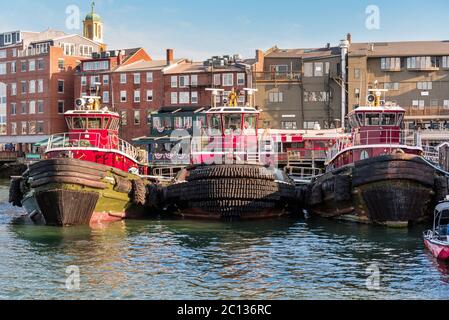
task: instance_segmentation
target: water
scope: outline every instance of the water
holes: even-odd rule
[[[7,204],[7,181],[0,183],[0,299],[425,299],[449,299],[449,267],[437,262],[424,248],[421,236],[422,229],[395,230],[378,227],[339,223],[321,219],[308,221],[297,219],[285,219],[257,222],[225,223],[173,220],[131,221],[116,223],[102,229],[92,230],[88,227],[58,228],[38,226],[15,225],[10,221],[21,212]],[[67,266],[78,266],[80,273],[80,290],[66,290]],[[380,290],[368,290],[366,283],[368,275],[367,268],[374,264],[380,269]]]

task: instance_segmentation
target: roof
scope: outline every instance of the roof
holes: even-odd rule
[[[88,13],[85,18],[86,21],[96,21],[101,22],[102,20],[102,19],[98,14],[91,12],[93,13]]]
[[[449,55],[449,40],[444,40],[442,41],[415,41],[393,42],[358,43],[351,43],[349,50],[349,56],[355,56],[381,57],[392,56],[400,57],[403,56],[408,56]]]
[[[179,64],[173,66],[166,70],[166,74],[172,74],[191,73],[195,73],[210,72],[210,67],[204,66],[203,62],[187,62],[185,63],[177,63]],[[224,71],[222,72],[242,71],[242,68],[239,67],[235,65],[229,65],[231,66],[226,66],[222,68],[214,68],[213,70],[217,72]]]
[[[268,52],[264,57],[271,58],[300,58],[304,59],[309,58],[325,57],[329,56],[338,55],[340,54],[340,47],[312,48],[288,49],[282,49],[275,47]]]
[[[119,66],[115,71],[116,72],[130,72],[134,71],[151,70],[160,70],[166,67],[167,67],[166,60],[157,60],[147,61],[142,60],[126,65]],[[183,59],[177,59],[179,60],[175,60],[175,63],[182,60]]]
[[[350,114],[351,114],[362,111],[365,112],[404,112],[406,111],[402,108],[398,106],[385,106],[381,107],[371,106],[362,106],[358,107],[349,113]]]

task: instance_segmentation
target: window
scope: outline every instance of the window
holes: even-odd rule
[[[438,107],[439,105],[439,100],[437,99],[431,99],[430,104],[431,107]]]
[[[140,125],[140,110],[134,110],[134,125]]]
[[[287,65],[272,65],[271,68],[271,70],[275,72],[277,75],[281,75],[285,74],[289,72],[289,69]]]
[[[34,94],[36,91],[36,81],[34,80],[30,80],[29,83],[29,92],[30,94]]]
[[[401,60],[400,58],[392,57],[394,58],[388,57],[390,58],[381,58],[381,70],[389,71],[399,71],[401,68]]]
[[[141,99],[140,98],[140,90],[135,90],[134,93],[134,101],[135,103],[139,103]]]
[[[26,114],[27,112],[27,105],[26,101],[21,101],[20,104],[20,110],[22,114]]]
[[[21,81],[21,94],[26,94],[27,90],[27,82],[25,81]]]
[[[443,104],[443,108],[445,109],[449,109],[449,100],[444,100]]]
[[[64,81],[62,80],[58,80],[58,93],[64,93]]]
[[[192,87],[196,87],[198,84],[198,75],[192,75],[191,78],[191,85]]]
[[[179,79],[179,87],[181,88],[185,88],[189,87],[190,83],[190,77],[188,76],[180,76]]]
[[[151,102],[152,100],[153,102],[153,90],[147,90],[147,101]]]
[[[171,76],[171,87],[173,88],[177,88],[178,84],[177,80],[177,76]]]
[[[44,113],[44,102],[41,100],[40,99],[37,103],[37,112],[41,114]]]
[[[44,132],[44,122],[42,121],[38,121],[37,124],[37,129],[36,127],[37,134],[43,134]]]
[[[59,114],[63,114],[65,109],[65,102],[63,101],[58,101],[58,112]]]
[[[108,85],[109,83],[109,75],[103,75],[103,83],[104,85]]]
[[[384,89],[386,89],[390,91],[395,91],[399,90],[400,86],[400,84],[396,82],[392,83],[384,83]]]
[[[303,123],[304,129],[308,129],[312,130],[316,128],[315,127],[319,125],[319,123],[315,121],[306,121]]]
[[[27,70],[27,62],[25,61],[21,61],[21,72],[26,72]]]
[[[427,69],[438,68],[439,66],[439,62],[437,58],[435,57],[426,56],[422,57],[411,57],[407,58],[407,68],[410,69],[426,70]]]
[[[12,54],[13,57],[17,57],[17,48],[14,48],[11,50]]]
[[[4,59],[7,58],[7,51],[5,50],[0,50],[0,59]]]
[[[321,91],[323,92],[304,92],[304,101],[307,102],[327,102],[329,98],[329,96],[328,92]]]
[[[21,133],[22,135],[26,135],[27,133],[27,122],[23,121],[21,123]]]
[[[146,82],[148,83],[152,83],[153,81],[153,73],[151,72],[147,72],[146,75]]]
[[[29,134],[32,135],[36,134],[36,121],[31,121],[28,123],[29,127]]]
[[[17,94],[17,83],[12,83],[11,86],[11,96],[16,96]]]
[[[238,73],[237,76],[237,85],[242,86],[246,85],[245,84],[245,74],[243,73]]]
[[[83,70],[86,71],[94,71],[105,70],[109,70],[109,61],[95,61],[93,62],[84,62],[83,65]]]
[[[272,103],[276,103],[283,102],[283,93],[281,92],[270,92],[269,95],[269,102]]]
[[[413,100],[412,102],[412,106],[413,108],[423,110],[425,106],[425,101],[423,100]]]
[[[223,74],[223,86],[228,87],[232,87],[234,84],[233,78],[233,74],[231,73],[227,73],[229,74]]]
[[[11,73],[16,73],[17,71],[17,65],[15,61],[14,61],[12,62],[11,63]]]
[[[285,130],[297,130],[297,122],[295,121],[283,121],[281,124],[282,129]]]
[[[420,90],[432,90],[432,82],[428,82],[428,81],[426,82],[417,82],[417,89]]]
[[[36,61],[34,60],[29,60],[29,65],[28,63],[29,69],[29,71],[35,71],[36,67]]]
[[[126,126],[127,125],[127,121],[128,115],[126,110],[122,110],[124,111],[121,111],[121,124],[122,126]]]
[[[304,63],[304,77],[313,77],[313,63]]]
[[[359,80],[361,75],[361,70],[359,68],[355,68],[354,71],[354,78],[357,80]]]
[[[90,84],[91,86],[95,86],[97,83],[101,83],[100,80],[100,76],[98,75],[93,75],[95,76],[91,76],[90,79]]]
[[[314,63],[314,76],[317,77],[322,77],[324,74],[324,64],[321,62],[318,62]]]
[[[178,96],[177,92],[172,92],[171,95],[171,104],[177,104],[178,102]]]
[[[122,84],[126,84],[127,80],[127,75],[125,74],[120,74],[120,83]]]
[[[35,114],[36,112],[36,102],[34,101],[30,101],[29,108],[29,114]]]
[[[180,92],[179,95],[179,103],[182,104],[189,104],[190,102],[190,93],[188,92]]]
[[[17,123],[13,122],[11,124],[11,131],[12,135],[17,135]]]
[[[327,75],[331,74],[330,73],[330,62],[325,62],[325,68],[324,73]]]
[[[38,70],[44,70],[44,61],[43,59],[39,59],[37,62],[37,66]]]
[[[197,104],[198,102],[198,92],[192,92],[191,95],[191,103],[193,104]]]
[[[127,100],[127,91],[120,91],[120,101],[122,102],[126,102]]]
[[[4,44],[7,45],[12,44],[12,38],[13,40],[12,33],[6,33],[8,34],[4,34]]]
[[[10,114],[12,115],[16,115],[17,113],[17,107],[16,103],[11,103],[11,107],[10,105],[11,110]]]
[[[6,75],[7,72],[6,67],[7,66],[6,63],[0,63],[0,75]]]
[[[135,84],[140,84],[140,73],[136,73],[133,75],[134,83]]]
[[[43,93],[44,89],[44,86],[43,79],[38,79],[37,84],[38,88],[37,92],[38,90],[38,93]]]
[[[64,59],[58,59],[58,67],[60,70],[64,70],[65,68],[65,63]]]
[[[109,91],[103,91],[102,102],[105,103],[109,103]]]
[[[81,79],[81,86],[86,86],[87,84],[87,77],[86,76],[82,76]]]
[[[221,85],[221,75],[219,74],[215,74],[214,77],[214,85],[217,86]]]

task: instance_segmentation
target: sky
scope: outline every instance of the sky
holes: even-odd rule
[[[175,49],[175,58],[187,58],[195,60],[204,60],[214,55],[233,54],[241,54],[246,58],[254,57],[255,49],[268,49],[275,45],[281,48],[306,48],[321,47],[329,43],[336,45],[350,31],[355,42],[423,40],[449,40],[449,2],[445,0],[368,0],[229,0],[223,1],[203,0],[96,0],[95,11],[102,16],[105,24],[105,41],[110,49],[144,47],[155,60],[165,58],[165,48]],[[50,28],[61,30],[70,33],[82,33],[82,29],[77,29],[66,23],[68,17],[66,11],[69,6],[76,5],[80,12],[79,25],[82,26],[81,21],[90,10],[90,0],[0,0],[1,8],[8,8],[8,14],[2,13],[0,21],[0,32],[17,30],[40,31]]]

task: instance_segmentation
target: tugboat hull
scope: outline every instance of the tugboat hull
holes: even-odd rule
[[[313,213],[321,216],[358,222],[387,225],[393,227],[404,227],[412,223],[420,222],[429,218],[432,213],[433,204],[448,194],[447,179],[419,156],[401,154],[384,156],[363,160],[339,169],[329,172],[313,181],[308,188],[306,205]]]
[[[174,213],[184,217],[200,219],[217,219],[231,220],[235,219],[244,220],[272,218],[278,217],[286,214],[294,209],[296,191],[293,183],[284,175],[279,172],[274,172],[262,166],[252,165],[212,165],[206,166],[193,167],[184,171],[184,179],[167,188],[167,202]]]
[[[16,206],[20,203],[27,211],[32,221],[58,226],[80,225],[103,222],[117,221],[126,218],[139,218],[144,216],[148,209],[147,196],[150,189],[148,183],[137,176],[123,172],[108,166],[74,159],[52,159],[39,162],[30,166],[29,170],[18,181],[11,183],[11,198]]]

